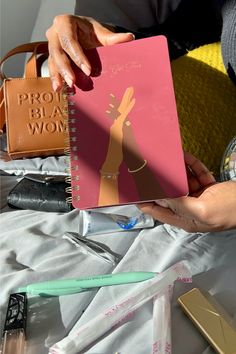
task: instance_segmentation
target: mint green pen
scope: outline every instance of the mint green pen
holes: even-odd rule
[[[141,282],[152,278],[156,276],[156,272],[123,272],[125,273],[108,274],[89,277],[84,278],[47,281],[38,283],[30,284],[23,288],[18,289],[19,292],[26,292],[33,295],[46,296],[57,296],[78,293],[90,290],[94,288],[98,288],[104,286],[118,285],[132,283]]]

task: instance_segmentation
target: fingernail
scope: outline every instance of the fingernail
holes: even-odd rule
[[[125,33],[126,32],[121,32],[117,33],[113,33],[110,37],[109,39],[112,40],[117,40],[120,36],[123,42],[124,38],[126,38],[127,34],[128,35],[132,36],[132,40],[136,39],[135,38],[135,35],[133,33],[129,32]]]
[[[68,75],[65,75],[64,78],[66,82],[70,88],[73,88],[73,84],[74,86],[73,81]]]
[[[88,76],[90,76],[91,72],[90,68],[84,64],[81,64],[81,70]]]
[[[165,199],[161,199],[159,200],[155,200],[155,203],[160,206],[166,208],[168,208],[168,204],[166,200]]]
[[[56,92],[58,90],[59,86],[57,82],[55,81],[52,82],[53,91]]]
[[[129,32],[125,34],[133,35],[132,36],[135,41],[135,35],[133,33]]]

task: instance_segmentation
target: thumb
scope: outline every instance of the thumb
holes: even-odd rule
[[[165,208],[168,208],[174,212],[174,214],[181,216],[190,217],[196,217],[199,215],[201,207],[201,203],[198,199],[198,198],[187,196],[186,197],[182,197],[173,199],[164,199],[155,201],[156,204],[161,206]]]
[[[102,26],[101,26],[100,30],[97,34],[97,38],[100,43],[104,46],[108,46],[116,44],[123,43],[131,41],[135,39],[135,37],[133,33],[115,33],[106,28]]]

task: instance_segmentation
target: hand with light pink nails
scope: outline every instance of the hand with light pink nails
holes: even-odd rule
[[[236,228],[236,181],[230,181],[217,183],[209,170],[205,167],[203,163],[189,153],[185,153],[185,160],[187,167],[188,180],[190,193],[189,196],[173,199],[163,199],[148,203],[143,203],[138,205],[142,212],[152,215],[155,220],[166,223],[179,227],[189,232],[201,232],[218,231]]]
[[[91,65],[83,50],[93,48],[100,46],[106,46],[130,41],[134,39],[134,35],[131,33],[114,33],[110,27],[109,28],[104,26],[92,18],[88,17],[75,16],[66,14],[56,16],[51,27],[47,30],[46,35],[48,40],[49,54],[48,65],[54,91],[58,91],[62,86],[62,78],[71,87],[73,87],[75,80],[75,76],[71,66],[71,60],[88,76],[91,74]]]

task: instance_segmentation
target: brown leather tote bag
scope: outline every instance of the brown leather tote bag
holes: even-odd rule
[[[67,97],[64,89],[59,92],[54,92],[52,88],[50,78],[38,76],[38,69],[39,58],[48,54],[48,46],[47,42],[35,42],[21,45],[8,52],[1,61],[0,77],[3,81],[0,93],[0,127],[1,131],[6,130],[8,155],[13,159],[25,157],[30,157],[56,155],[63,154],[66,131],[67,107]],[[33,52],[26,64],[24,77],[20,78],[6,78],[2,70],[3,64],[9,57],[19,53],[26,53]]]

